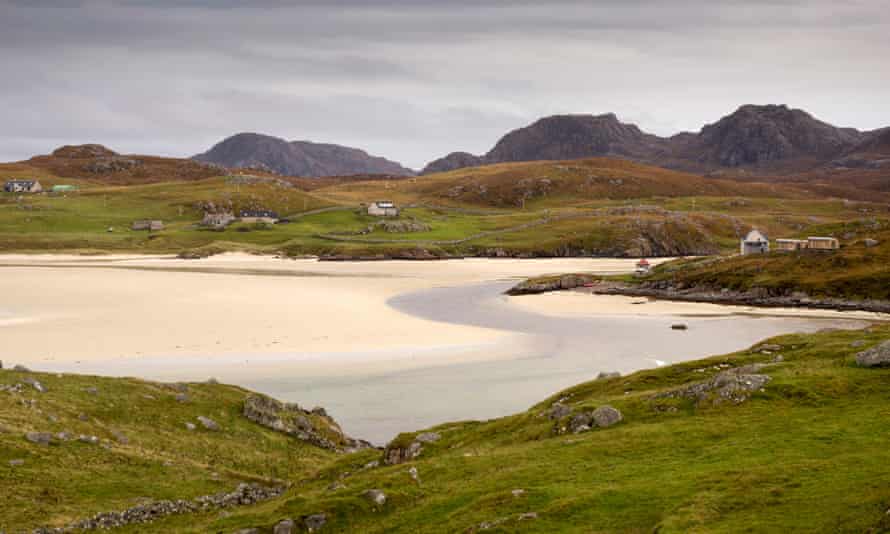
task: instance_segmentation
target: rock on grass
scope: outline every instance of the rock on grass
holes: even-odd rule
[[[890,339],[872,348],[861,352],[856,355],[856,362],[859,366],[866,367],[890,367]]]

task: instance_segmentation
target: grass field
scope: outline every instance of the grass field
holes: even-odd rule
[[[890,463],[886,445],[890,437],[890,369],[861,369],[852,362],[855,353],[890,337],[890,327],[883,325],[860,331],[834,331],[774,338],[769,353],[756,349],[578,385],[557,394],[520,414],[495,420],[454,422],[435,427],[442,439],[426,445],[417,460],[397,466],[365,467],[382,456],[375,449],[343,455],[323,451],[252,424],[239,416],[245,390],[216,384],[188,384],[191,403],[176,403],[174,387],[134,380],[0,371],[0,384],[13,384],[30,375],[42,381],[48,392],[0,393],[6,404],[0,415],[0,499],[0,528],[13,531],[48,523],[56,525],[100,511],[131,506],[145,498],[187,498],[231,488],[238,480],[288,482],[286,495],[262,504],[218,512],[168,518],[153,524],[121,529],[125,532],[235,532],[238,528],[257,527],[266,533],[280,519],[325,513],[328,521],[322,532],[473,532],[487,522],[495,532],[883,532],[890,528]],[[779,353],[783,360],[761,370],[772,379],[745,402],[699,402],[683,398],[651,398],[654,394],[702,381],[727,368],[774,361]],[[556,432],[568,418],[553,422],[544,413],[559,398],[575,413],[608,403],[623,412],[623,423],[578,434]],[[48,446],[29,443],[21,436],[32,430],[96,434],[107,447],[70,441]],[[185,429],[199,414],[214,418],[223,428],[217,432]],[[384,490],[388,498],[382,506],[373,505],[361,495],[371,488]],[[112,430],[126,434],[129,443],[120,443]],[[416,467],[419,483],[409,477],[408,467]],[[9,466],[11,459],[24,459],[24,465]],[[411,442],[413,435],[401,435],[399,442]]]

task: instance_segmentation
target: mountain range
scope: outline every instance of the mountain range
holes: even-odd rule
[[[378,174],[404,176],[415,173],[393,161],[380,157],[372,156],[363,150],[332,144],[315,143],[307,141],[289,141],[276,137],[254,133],[239,133],[223,140],[204,153],[194,156],[194,160],[219,165],[230,168],[246,168],[263,170],[291,176],[340,176],[362,174]]]
[[[804,111],[781,105],[744,105],[731,114],[712,124],[705,125],[699,133],[681,133],[666,138],[644,132],[635,125],[621,122],[615,114],[591,115],[559,115],[543,118],[530,125],[510,132],[500,139],[490,151],[483,155],[455,152],[429,163],[421,172],[425,174],[447,171],[469,166],[518,161],[575,159],[598,156],[617,157],[673,169],[702,173],[735,169],[758,173],[801,172],[827,165],[837,167],[849,165],[860,167],[890,166],[890,129],[863,132],[852,128],[840,128],[821,121]]]

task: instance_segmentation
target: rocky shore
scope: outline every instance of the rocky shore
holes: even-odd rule
[[[764,288],[757,288],[746,291],[738,291],[721,288],[698,286],[688,287],[668,281],[660,281],[631,283],[603,280],[595,275],[570,274],[544,279],[531,279],[524,281],[507,291],[508,295],[525,295],[564,290],[581,290],[600,295],[615,295],[656,298],[665,300],[762,307],[800,308],[845,311],[864,311],[880,313],[890,313],[890,300],[857,300],[837,298],[820,298],[812,297],[802,292],[774,292]]]

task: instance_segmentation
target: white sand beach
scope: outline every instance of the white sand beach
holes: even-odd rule
[[[375,359],[397,358],[406,349],[453,349],[455,353],[501,341],[505,334],[497,330],[433,322],[400,313],[385,304],[388,299],[398,294],[421,289],[570,271],[620,272],[631,269],[632,261],[576,259],[554,260],[497,260],[477,259],[425,262],[400,261],[378,262],[320,262],[313,260],[288,260],[240,254],[229,254],[198,260],[123,255],[94,257],[9,255],[0,257],[0,331],[3,359],[17,363],[61,362],[158,357],[220,358],[229,355],[317,355],[327,353],[349,353]],[[405,357],[416,357],[416,350]]]

